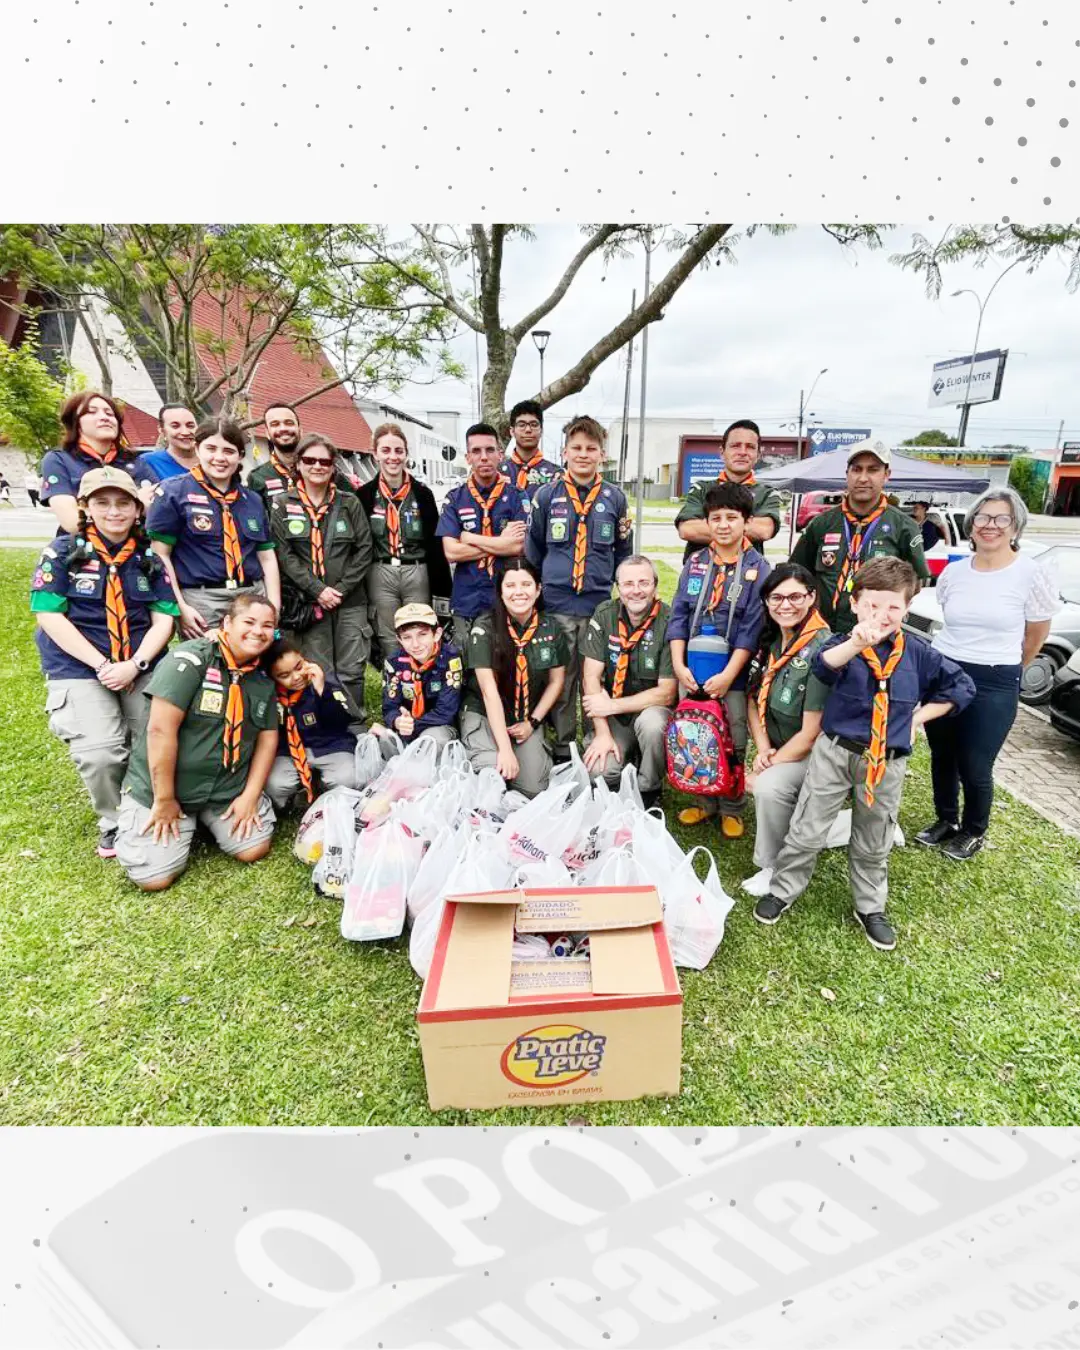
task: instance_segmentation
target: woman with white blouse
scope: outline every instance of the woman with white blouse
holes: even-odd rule
[[[1021,673],[1038,653],[1048,633],[1052,616],[1061,608],[1057,582],[1047,564],[1017,551],[1028,513],[1020,497],[1010,488],[991,488],[968,510],[965,525],[973,556],[949,564],[936,585],[944,622],[932,643],[942,654],[959,663],[977,687],[974,701],[961,713],[926,725],[931,754],[933,793],[937,820],[916,835],[916,841],[961,862],[972,858],[984,845],[993,797],[993,766],[1017,714]]]

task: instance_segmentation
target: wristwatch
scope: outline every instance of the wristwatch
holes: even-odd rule
[[[539,730],[543,724],[542,719],[537,718],[535,715],[530,715],[527,720],[535,730]]]
[[[136,657],[133,657],[132,659],[138,670],[144,673],[150,669],[150,664],[147,660]]]

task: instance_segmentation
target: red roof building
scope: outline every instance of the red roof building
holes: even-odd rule
[[[131,447],[152,447],[158,443],[159,429],[157,419],[148,413],[123,400],[116,400],[121,404],[124,437]]]

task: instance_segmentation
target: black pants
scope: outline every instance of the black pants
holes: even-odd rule
[[[27,493],[32,507],[37,508],[39,505],[39,491],[34,489],[27,489]]]
[[[973,681],[977,690],[973,702],[959,714],[938,719],[927,724],[926,731],[931,751],[933,794],[937,818],[960,825],[974,835],[984,835],[988,828],[993,797],[993,765],[1015,720],[1018,706],[1021,665],[986,665],[958,662]],[[962,785],[964,799],[962,817],[958,804]]]

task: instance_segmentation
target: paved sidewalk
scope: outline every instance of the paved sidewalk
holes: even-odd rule
[[[1021,706],[1016,721],[995,766],[995,782],[1071,835],[1080,838],[1080,745],[1053,729],[1046,715]]]

